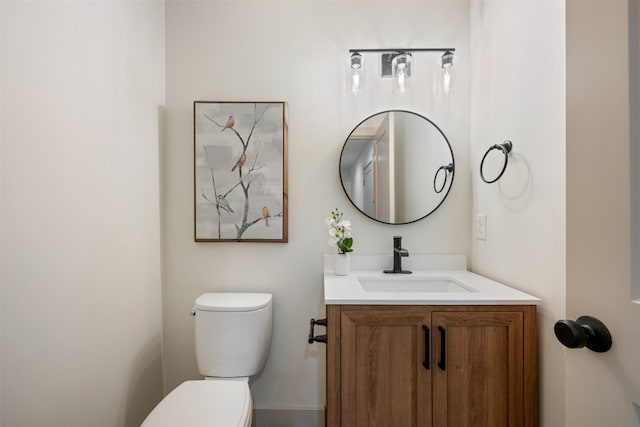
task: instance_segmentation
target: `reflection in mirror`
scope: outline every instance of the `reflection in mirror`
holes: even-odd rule
[[[453,181],[455,166],[452,149],[444,133],[430,120],[413,112],[398,110],[392,110],[379,113],[367,118],[355,127],[348,137],[343,147],[339,166],[342,185],[346,194],[355,207],[369,217],[380,222],[391,224],[404,224],[417,221],[429,215],[441,205],[447,196]]]

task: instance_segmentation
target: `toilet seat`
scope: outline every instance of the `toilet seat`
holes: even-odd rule
[[[141,427],[247,427],[251,426],[252,402],[249,387],[245,381],[221,380],[196,380],[184,382],[165,397],[153,410],[144,421]]]

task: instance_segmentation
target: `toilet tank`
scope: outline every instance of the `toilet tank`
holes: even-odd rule
[[[197,363],[199,371],[203,376],[214,377],[247,377],[257,374],[264,366],[270,348],[272,325],[272,295],[264,293],[207,293],[198,297],[195,302],[195,342]]]

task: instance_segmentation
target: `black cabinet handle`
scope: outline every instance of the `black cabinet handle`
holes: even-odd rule
[[[423,365],[425,369],[429,370],[430,368],[430,336],[429,338],[430,333],[429,329],[426,325],[422,325],[422,326],[424,333],[424,344],[425,348],[424,353],[424,358]]]
[[[446,330],[441,326],[437,327],[440,333],[440,361],[438,362],[438,366],[442,371],[446,370]]]
[[[310,321],[310,332],[308,338],[308,342],[311,343],[316,342],[327,343],[327,335],[322,335],[314,336],[314,325],[327,326],[327,318],[317,320],[312,318]]]
[[[576,321],[568,320],[558,320],[554,326],[555,335],[562,344],[569,348],[579,348],[586,347],[595,352],[606,352],[611,348],[612,344],[611,334],[607,328],[601,321],[594,317],[585,315],[578,317]]]

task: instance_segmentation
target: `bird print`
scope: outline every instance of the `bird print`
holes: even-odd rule
[[[232,168],[231,171],[233,172],[236,168],[241,167],[245,164],[247,158],[246,154],[243,153]]]
[[[233,128],[235,122],[233,116],[229,116],[224,126],[221,130],[221,132],[229,128]]]
[[[217,198],[217,203],[220,208],[226,211],[231,214],[235,212],[234,211],[231,207],[229,203],[226,199],[224,195],[218,195]]]
[[[268,207],[264,206],[262,209],[262,215],[265,220],[265,224],[268,228],[269,224],[268,219],[270,215]]]

